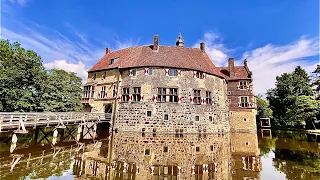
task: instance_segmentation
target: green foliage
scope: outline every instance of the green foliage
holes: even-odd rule
[[[318,93],[319,94],[315,94],[317,95],[316,99],[320,100],[320,65],[318,65],[316,69],[313,73],[314,73],[314,80],[312,84],[313,88],[314,86],[314,91]]]
[[[81,99],[81,79],[73,73],[68,73],[62,70],[52,70],[46,71],[42,63],[41,57],[31,50],[26,50],[20,46],[20,44],[16,42],[12,43],[6,40],[0,40],[0,111],[9,112],[14,112],[18,111],[23,112],[30,112],[42,110],[47,111],[82,111]]]
[[[267,99],[273,112],[274,124],[272,125],[279,126],[283,126],[290,127],[298,125],[297,123],[291,122],[288,116],[288,111],[294,107],[299,96],[312,96],[313,92],[311,85],[310,87],[311,81],[306,71],[299,66],[291,73],[285,73],[280,76],[276,76],[276,87],[267,91]]]
[[[320,113],[320,102],[319,100],[315,100],[310,96],[298,96],[294,104],[290,110],[288,112],[288,118],[291,126],[308,125],[312,129],[316,127],[312,127],[314,124],[314,120]]]
[[[49,72],[46,79],[46,83],[44,86],[44,92],[42,97],[41,106],[46,111],[64,112],[71,111],[82,111],[81,98],[82,93],[81,84],[81,78],[76,76],[75,73],[69,73],[63,70],[51,69]]]
[[[265,100],[260,96],[258,96],[260,95],[256,96],[257,108],[257,120],[258,122],[260,118],[272,118],[272,111],[269,106],[269,102]]]

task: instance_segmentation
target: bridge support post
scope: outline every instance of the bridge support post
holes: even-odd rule
[[[10,148],[10,153],[11,153],[15,150],[18,139],[16,134],[13,134]]]

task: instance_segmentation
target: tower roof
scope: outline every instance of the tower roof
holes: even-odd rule
[[[176,41],[176,46],[183,47],[184,47],[184,40],[182,36],[181,30],[180,28],[180,32],[178,37]]]

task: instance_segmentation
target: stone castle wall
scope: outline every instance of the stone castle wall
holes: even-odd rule
[[[171,76],[165,75],[165,68],[153,68],[152,75],[144,75],[144,67],[136,70],[136,76],[129,76],[129,70],[123,71],[121,75],[121,82],[118,91],[118,96],[121,97],[121,91],[124,86],[130,88],[129,94],[133,94],[133,87],[141,87],[141,92],[143,96],[143,101],[137,102],[119,102],[118,106],[116,119],[114,127],[121,131],[142,131],[143,128],[146,132],[170,132],[181,131],[190,133],[205,132],[224,132],[229,131],[228,110],[226,100],[227,86],[225,80],[215,76],[206,74],[205,80],[193,77],[194,71],[186,70],[181,70],[181,76]],[[168,102],[154,102],[153,97],[158,95],[157,87],[166,88],[178,88],[178,96],[181,97],[181,102],[176,103]],[[194,89],[201,90],[201,98],[206,98],[206,91],[211,91],[214,103],[214,105],[204,104],[198,105],[190,103],[190,98],[194,96],[193,91]],[[151,111],[151,117],[147,117],[147,111]],[[166,113],[169,117],[168,121],[164,120]],[[195,116],[199,116],[199,121],[195,122]],[[213,121],[209,121],[209,116],[212,116]]]

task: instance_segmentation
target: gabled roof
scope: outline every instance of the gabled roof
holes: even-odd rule
[[[171,46],[159,46],[158,51],[154,51],[152,45],[150,46],[140,46],[132,47],[124,49],[109,53],[103,56],[98,63],[93,66],[89,71],[90,72],[115,68],[122,68],[145,67],[167,67],[188,69],[201,71],[222,77],[224,77],[219,68],[214,65],[208,56],[206,52],[198,48],[191,48]],[[110,64],[110,60],[116,58],[117,58],[114,64]]]
[[[222,74],[224,75],[222,76],[228,80],[245,79],[251,79],[250,73],[252,73],[244,66],[235,66],[234,69],[235,73],[234,76],[229,77],[231,76],[230,75],[229,68],[227,67],[217,67]]]

